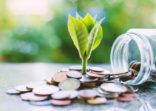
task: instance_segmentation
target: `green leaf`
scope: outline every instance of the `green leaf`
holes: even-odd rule
[[[78,20],[71,16],[69,16],[68,23],[68,30],[70,35],[72,39],[74,44],[79,52],[81,59],[85,53],[88,41],[88,35],[89,35],[86,27],[82,21],[80,20]]]
[[[101,19],[99,23],[98,21],[91,31],[88,38],[87,51],[87,56],[90,57],[91,51],[95,49],[100,43],[102,39],[102,34],[103,36],[102,32],[102,28],[100,24],[102,23],[103,19]]]
[[[83,19],[83,21],[87,28],[88,32],[91,32],[92,29],[96,23],[95,19],[93,18],[92,17],[88,12],[87,14]]]
[[[93,46],[92,50],[96,49],[99,45],[100,44],[103,37],[103,31],[101,26],[100,26],[97,33],[97,36],[93,45]]]

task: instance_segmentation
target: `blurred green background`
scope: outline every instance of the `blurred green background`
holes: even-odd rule
[[[156,28],[156,0],[0,0],[0,62],[44,62],[67,63],[79,63],[80,61],[79,56],[76,49],[73,44],[71,39],[69,36],[67,28],[67,20],[69,14],[75,16],[76,12],[77,12],[82,16],[89,12],[92,16],[97,15],[97,19],[101,19],[104,15],[106,18],[102,25],[104,33],[103,39],[99,47],[93,52],[89,62],[92,63],[109,63],[110,59],[110,52],[112,44],[115,38],[126,31],[131,28]]]

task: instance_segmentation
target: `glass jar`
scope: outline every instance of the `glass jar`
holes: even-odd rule
[[[112,71],[115,73],[125,72],[128,71],[129,66],[132,61],[137,61],[141,63],[141,67],[138,74],[135,78],[136,79],[126,81],[127,84],[134,85],[138,85],[143,83],[146,81],[151,80],[153,81],[156,76],[156,29],[130,29],[125,33],[121,35],[114,41],[111,51],[111,63]]]

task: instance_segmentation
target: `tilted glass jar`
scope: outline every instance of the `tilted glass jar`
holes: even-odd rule
[[[141,63],[141,67],[138,74],[135,78],[136,79],[126,81],[127,84],[133,85],[137,85],[141,84],[150,79],[151,80],[153,81],[155,76],[156,79],[156,29],[130,29],[125,33],[121,35],[114,41],[111,51],[111,66],[114,73],[117,73],[124,72],[128,71],[129,66],[132,61],[138,61]]]

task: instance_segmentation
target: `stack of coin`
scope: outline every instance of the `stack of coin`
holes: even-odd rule
[[[113,77],[117,78],[119,77],[123,77],[123,73],[114,75],[115,74],[111,74],[109,70],[104,69],[100,67],[88,67],[87,70],[86,75],[82,75],[80,66],[71,66],[67,68],[63,68],[53,74],[53,76],[45,79],[43,81],[39,81],[17,86],[16,87],[6,91],[7,94],[17,95],[21,95],[20,96],[23,101],[27,101],[32,105],[42,106],[47,105],[51,105],[60,106],[69,105],[75,102],[80,102],[84,103],[85,102],[92,105],[103,104],[107,103],[110,99],[115,99],[122,102],[127,102],[135,100],[137,96],[133,90],[129,90],[130,88],[123,84],[118,81],[115,82],[111,81]],[[127,74],[126,72],[124,76]]]

